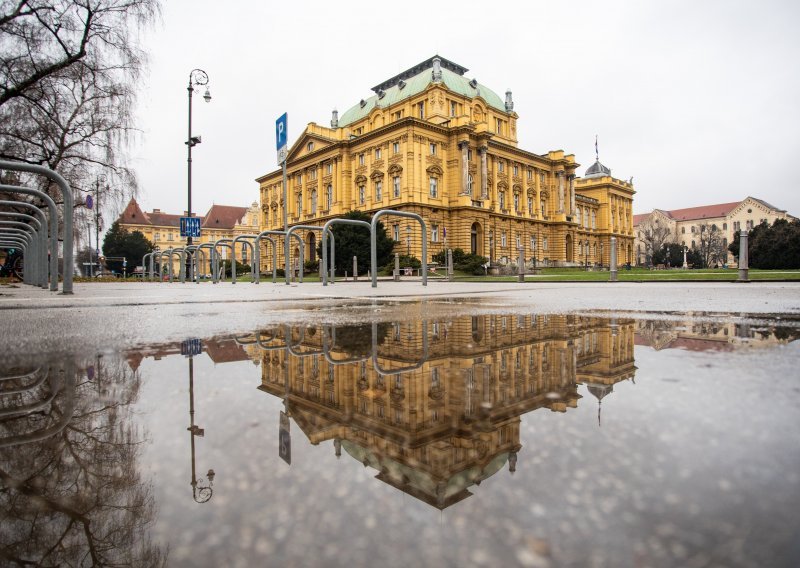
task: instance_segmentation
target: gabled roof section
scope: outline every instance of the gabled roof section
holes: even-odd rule
[[[434,57],[372,88],[378,93],[362,101],[344,112],[339,120],[339,127],[346,126],[364,118],[375,108],[385,108],[423,92],[433,82],[432,71]],[[471,99],[480,97],[490,106],[497,110],[507,114],[504,101],[492,90],[474,80],[470,80],[462,75],[467,69],[448,61],[448,65],[443,64],[446,60],[440,57],[442,78],[441,83],[454,92]],[[416,74],[408,75],[411,71],[419,70]],[[383,90],[381,95],[381,87],[387,85]]]
[[[236,225],[241,223],[248,211],[248,207],[241,207],[221,205],[213,205],[202,219],[202,227],[212,229],[233,229]]]
[[[667,211],[671,217],[677,221],[682,221],[712,218],[724,217],[737,206],[742,202],[738,201],[736,202],[726,203],[679,209]]]
[[[119,222],[122,224],[137,225],[151,225],[153,224],[147,214],[143,211],[141,209],[135,199],[132,198],[119,217]]]
[[[169,214],[154,210],[153,212],[147,214],[153,226],[173,227],[177,228],[180,227],[180,221],[181,215]]]
[[[308,132],[310,130],[306,128],[303,133],[290,148],[288,154],[288,160],[292,161],[297,158],[299,158],[325,148],[329,147],[334,144],[336,140]],[[307,148],[309,143],[313,144],[311,149]]]

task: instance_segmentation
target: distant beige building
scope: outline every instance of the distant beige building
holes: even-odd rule
[[[648,265],[653,252],[653,247],[658,248],[664,244],[677,243],[693,249],[699,247],[702,234],[709,230],[721,231],[721,246],[726,249],[733,238],[735,232],[741,229],[751,229],[765,220],[769,225],[778,219],[794,219],[785,211],[755,197],[748,197],[741,201],[670,210],[654,209],[651,213],[634,215],[634,226],[636,261],[637,265]],[[731,264],[736,260],[727,252],[726,257],[721,261]]]
[[[154,209],[150,212],[144,212],[139,206],[135,199],[132,198],[118,219],[120,226],[129,231],[139,231],[160,250],[186,246],[186,238],[180,236],[180,219],[186,212],[181,215],[163,212],[159,209]],[[245,234],[257,234],[259,230],[259,218],[260,210],[257,203],[253,202],[250,207],[243,207],[224,205],[213,205],[201,219],[201,237],[193,240],[194,244],[212,242],[224,238],[231,238]],[[239,244],[236,251],[236,258],[243,262],[249,262],[247,248]],[[222,254],[226,257],[228,249],[223,247]],[[200,270],[211,271],[208,266]]]

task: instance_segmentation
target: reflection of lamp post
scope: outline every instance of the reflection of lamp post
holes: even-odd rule
[[[189,384],[190,406],[190,427],[186,429],[190,432],[191,446],[191,482],[193,498],[197,503],[204,503],[210,500],[213,494],[213,482],[215,477],[215,473],[213,469],[208,470],[207,475],[208,485],[204,485],[203,479],[196,476],[195,447],[195,436],[204,437],[204,430],[194,423],[193,371],[193,360],[191,356],[189,358]]]
[[[410,236],[411,232],[411,228],[408,224],[406,227],[406,232],[407,252],[407,256],[410,257],[410,242],[411,238]]]
[[[188,157],[187,161],[188,177],[187,188],[188,192],[187,213],[187,217],[192,217],[192,148],[201,142],[201,136],[196,137],[192,136],[192,97],[195,87],[208,85],[209,79],[205,71],[198,69],[193,69],[190,73],[188,87],[188,137],[185,143],[188,148]],[[207,87],[203,97],[206,102],[210,102],[211,98],[210,92]],[[192,244],[192,236],[187,236],[187,246]],[[189,256],[187,253],[187,269],[190,263]]]

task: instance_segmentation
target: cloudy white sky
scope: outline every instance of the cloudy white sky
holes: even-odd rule
[[[145,34],[143,42],[150,54],[149,75],[142,80],[139,107],[141,140],[133,155],[140,180],[139,201],[143,208],[179,213],[186,209],[187,81],[193,67],[208,72],[213,100],[208,104],[194,97],[193,132],[204,140],[193,152],[193,210],[203,215],[212,204],[247,205],[259,198],[255,178],[276,169],[274,120],[288,111],[290,145],[309,122],[328,125],[333,107],[342,112],[370,94],[372,86],[437,53],[469,69],[467,74],[501,94],[508,88],[513,90],[520,147],[538,153],[559,148],[576,155],[582,173],[594,160],[594,137],[599,134],[600,159],[620,179],[635,178],[635,213],[731,201],[753,195],[800,216],[800,199],[793,160],[800,152],[800,1],[604,1],[446,2],[263,1],[166,0],[161,22]]]

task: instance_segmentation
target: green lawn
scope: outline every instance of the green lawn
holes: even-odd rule
[[[651,270],[634,268],[630,270],[618,270],[618,281],[735,281],[738,277],[738,269],[670,270]],[[607,281],[609,277],[609,271],[585,271],[580,269],[560,268],[541,269],[537,275],[530,274],[526,275],[526,281],[532,282],[539,281]],[[800,270],[766,270],[750,269],[749,274],[750,280],[800,280]],[[456,274],[456,279],[460,281],[517,281],[517,276],[472,276],[460,274]]]

